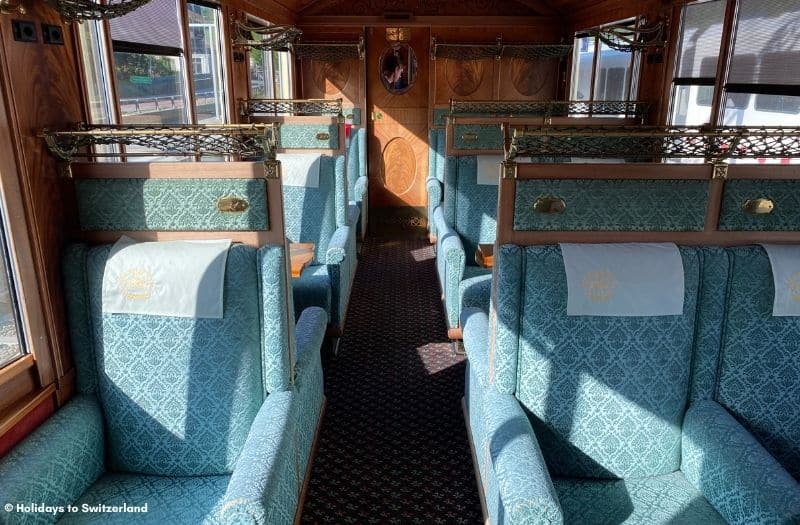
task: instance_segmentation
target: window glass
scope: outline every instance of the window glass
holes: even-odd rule
[[[596,76],[594,90],[594,100],[627,100],[627,89],[630,72],[631,58],[631,53],[618,51],[611,48],[601,42],[598,59]]]
[[[5,366],[25,354],[25,349],[22,343],[18,302],[16,298],[13,274],[10,270],[9,257],[5,232],[5,225],[1,223],[0,228],[0,360],[0,367]]]
[[[573,52],[573,56],[571,88],[570,96],[571,100],[589,100],[591,96],[591,82],[594,51],[595,37],[584,36],[582,37],[576,37]]]
[[[250,98],[263,98],[270,99],[275,98],[274,90],[272,64],[272,53],[268,51],[256,48],[252,48],[249,53],[250,89]]]
[[[184,82],[182,59],[178,56],[159,55],[140,52],[114,52],[115,75],[121,113],[122,124],[184,124],[189,122],[188,106]]]
[[[691,4],[684,7],[681,33],[678,47],[675,74],[672,91],[670,123],[674,125],[683,125],[696,126],[706,124],[711,121],[715,81],[724,23],[726,4],[726,0],[715,0],[707,2]]]
[[[103,25],[95,21],[87,21],[77,25],[81,46],[88,101],[89,121],[93,124],[109,124],[113,122],[111,103],[109,96],[108,83],[106,66],[105,47],[100,43],[104,42]]]
[[[638,84],[638,52],[633,55],[629,52],[616,50],[601,42],[597,37],[578,34],[575,39],[573,50],[570,95],[571,100],[635,100]]]
[[[226,120],[226,101],[224,85],[224,66],[222,60],[223,53],[220,27],[221,25],[219,9],[189,3],[188,8],[188,19],[191,42],[192,69],[197,123],[204,124],[223,124]]]

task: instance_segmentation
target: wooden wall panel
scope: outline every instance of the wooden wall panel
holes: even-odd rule
[[[57,378],[64,377],[72,366],[68,354],[68,342],[60,276],[60,258],[61,250],[66,241],[66,232],[74,223],[76,215],[71,183],[60,177],[56,163],[38,134],[42,128],[65,128],[83,120],[82,101],[73,27],[62,23],[58,13],[42,2],[29,2],[27,14],[16,18],[35,22],[37,29],[37,43],[14,42],[10,16],[0,17],[0,53],[2,57],[2,87],[8,116],[9,132],[14,142],[16,166],[19,176],[32,249],[33,264],[38,278],[50,345],[55,355],[55,373]],[[62,26],[65,43],[61,45],[47,45],[42,42],[41,23]],[[30,334],[36,337],[43,334]]]
[[[442,59],[432,61],[432,74],[434,81],[431,92],[432,105],[447,105],[450,99],[468,100],[544,100],[556,98],[561,77],[561,62],[557,59],[531,61],[504,56],[501,60],[491,59],[461,61]],[[453,27],[436,28],[432,32],[437,41],[443,43],[493,43],[500,37],[504,43],[558,43],[566,40],[567,36],[562,31],[564,25],[543,23],[535,29],[509,26],[479,28]]]

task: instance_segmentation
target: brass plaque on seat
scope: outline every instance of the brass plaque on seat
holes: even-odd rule
[[[223,197],[218,200],[217,207],[220,212],[233,213],[240,213],[246,211],[249,207],[249,203],[245,199],[237,197]]]
[[[773,201],[767,198],[759,198],[755,199],[748,199],[743,202],[742,209],[747,213],[755,215],[763,215],[770,214],[774,209],[774,205]]]
[[[563,199],[556,197],[540,197],[535,200],[533,207],[535,212],[545,214],[559,214],[564,212],[566,208],[566,204]]]
[[[330,139],[330,134],[325,132],[321,132],[316,135],[317,140],[324,141],[326,141]]]
[[[478,137],[478,134],[473,132],[469,132],[461,135],[461,139],[466,142],[473,142],[477,141]]]

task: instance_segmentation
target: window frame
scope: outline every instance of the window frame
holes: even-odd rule
[[[589,97],[583,101],[590,103],[601,101],[607,99],[596,99],[595,93],[598,77],[598,67],[601,61],[600,57],[603,43],[597,35],[593,36],[589,29],[574,32],[573,43],[578,39],[588,37],[593,39],[592,62],[589,89]],[[632,96],[634,85],[638,94],[641,72],[641,53],[635,50],[630,53],[630,60],[627,66],[628,75],[622,100],[627,101],[634,101],[637,96]],[[567,86],[568,98],[572,100],[572,84],[575,74],[575,53],[572,53],[569,60],[569,82]],[[640,23],[641,15],[631,18],[627,18],[601,25],[600,28],[610,25],[622,24],[628,22],[635,27]]]
[[[10,113],[5,100],[7,92],[1,92],[0,97],[0,153],[0,193],[3,226],[8,244],[8,270],[13,275],[17,309],[15,313],[21,324],[18,331],[26,352],[0,369],[0,436],[3,436],[25,417],[56,392],[58,378],[63,377],[51,341],[52,332],[46,320],[42,296],[44,283],[39,281],[30,235],[29,222],[25,212],[26,200],[22,190],[18,160],[22,158],[21,145],[12,137]]]
[[[285,51],[287,58],[285,67],[287,71],[288,85],[285,90],[286,96],[279,92],[276,82],[275,67],[276,63],[275,58],[277,53],[285,53],[282,51],[262,50],[262,53],[268,54],[271,74],[271,89],[273,96],[264,98],[285,99],[290,99],[294,97],[294,73],[292,65],[295,62],[292,50]],[[248,98],[253,98],[251,71],[251,57],[252,49],[248,48],[246,52],[247,76],[247,90]],[[253,16],[248,16],[248,23],[267,27],[274,24]]]

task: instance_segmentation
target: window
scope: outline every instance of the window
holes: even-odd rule
[[[683,24],[677,52],[676,71],[673,81],[672,108],[670,121],[674,125],[701,125],[710,121],[718,58],[722,38],[726,4],[725,0],[716,0],[708,2],[686,6],[683,17]]]
[[[724,87],[723,123],[727,125],[796,125],[800,116],[800,71],[797,66],[800,61],[800,33],[796,28],[800,15],[800,3],[790,0],[763,0],[759,2],[739,2],[738,11],[733,33],[732,48],[727,80]]]
[[[188,3],[188,19],[191,38],[191,52],[193,68],[194,101],[195,105],[196,122],[202,124],[222,124],[227,120],[226,116],[227,100],[225,94],[225,85],[221,29],[222,25],[220,9],[197,4]]]
[[[92,123],[153,124],[176,125],[194,123],[219,124],[228,121],[228,102],[226,88],[221,9],[211,4],[188,2],[184,13],[178,0],[154,0],[129,14],[110,20],[108,35],[104,32],[102,23],[90,22],[79,25],[87,93],[90,103],[89,116]],[[104,56],[108,39],[111,44],[111,57]],[[184,42],[184,23],[190,42]],[[113,73],[114,83],[108,80]]]
[[[6,234],[7,229],[4,220],[0,227],[0,369],[26,354],[26,349],[20,328],[22,326],[18,299],[16,293],[15,274],[12,269]]]
[[[800,14],[800,4],[791,0],[763,0],[759,2],[714,0],[684,6],[681,32],[672,91],[671,123],[678,125],[700,125],[705,123],[754,126],[795,125],[800,115],[800,71],[795,67],[800,59],[800,35],[795,26]],[[729,60],[719,68],[720,51],[727,44],[722,39],[725,34],[731,34]],[[720,93],[714,92],[718,68],[726,72]],[[728,7],[734,9],[735,17],[725,17]]]
[[[598,37],[584,33],[578,33],[575,38],[575,42],[572,60],[572,70],[570,92],[570,99],[587,101],[600,100],[635,100],[638,89],[638,81],[639,53],[620,51],[613,49],[601,41]],[[631,24],[637,23],[632,19]]]
[[[249,56],[250,98],[293,98],[291,63],[291,54],[287,51],[272,51],[253,48],[249,52]],[[253,40],[261,40],[264,36],[254,32],[252,36]]]

